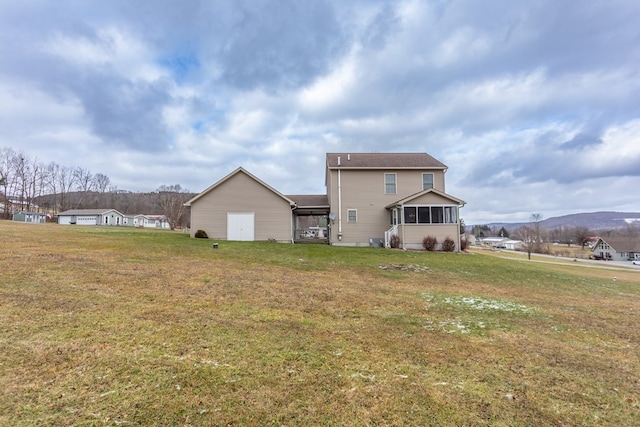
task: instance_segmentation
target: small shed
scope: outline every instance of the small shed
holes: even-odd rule
[[[13,221],[31,223],[46,223],[46,214],[37,212],[20,211],[13,214]]]

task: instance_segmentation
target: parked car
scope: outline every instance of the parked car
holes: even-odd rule
[[[640,259],[634,259],[632,262],[633,265],[640,265]]]

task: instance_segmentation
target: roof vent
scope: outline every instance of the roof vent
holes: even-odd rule
[[[350,154],[347,155],[347,160],[350,161]]]
[[[339,155],[337,158],[337,166],[341,166],[341,159]]]

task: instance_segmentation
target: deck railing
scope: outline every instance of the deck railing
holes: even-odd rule
[[[389,230],[385,231],[385,233],[384,240],[385,248],[389,248],[391,247],[390,243],[391,239],[391,236],[399,234],[398,233],[398,225],[393,225]]]

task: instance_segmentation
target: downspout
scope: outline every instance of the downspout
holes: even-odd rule
[[[457,230],[458,240],[458,252],[461,252],[461,237],[460,228],[461,222],[460,209],[465,206],[464,202],[463,204],[458,206],[457,217],[457,224],[458,232]]]
[[[295,231],[293,221],[294,214],[293,212],[297,207],[297,205],[292,205],[294,206],[291,206],[290,227],[291,233],[291,243],[294,244],[295,242]]]
[[[405,229],[404,214],[404,210],[403,205],[399,205],[398,219],[400,226],[402,230],[401,246],[403,250],[405,247]]]
[[[341,172],[339,168],[340,166],[340,157],[337,158],[338,172],[338,236],[337,234],[338,241],[342,241],[342,219],[341,196]]]
[[[460,222],[460,206],[458,206],[457,217],[457,243],[457,252],[461,252],[461,237],[460,229],[461,231]]]

